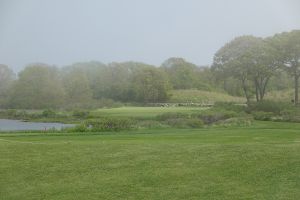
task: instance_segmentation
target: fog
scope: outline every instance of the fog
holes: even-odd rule
[[[214,53],[227,42],[239,35],[271,36],[276,33],[300,28],[300,2],[296,0],[215,0],[208,1],[198,0],[128,0],[124,1],[118,0],[22,0],[0,0],[0,63],[6,64],[18,72],[27,64],[34,62],[41,62],[61,66],[80,61],[97,60],[106,63],[114,61],[125,61],[134,60],[156,65],[160,64],[169,57],[183,57],[188,60],[199,65],[211,64]]]

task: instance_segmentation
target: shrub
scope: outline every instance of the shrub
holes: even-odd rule
[[[15,117],[19,119],[24,119],[28,117],[29,116],[30,116],[27,111],[23,110],[19,110],[18,112],[17,110]]]
[[[0,116],[3,118],[15,118],[17,115],[17,110],[13,109],[9,109],[7,110],[1,110],[0,112]]]
[[[79,124],[73,127],[67,127],[62,129],[62,131],[73,132],[87,132],[88,130],[88,129],[85,124]]]
[[[204,126],[204,122],[200,119],[197,119],[193,118],[191,119],[187,119],[186,123],[188,127],[193,128],[202,128]]]
[[[90,120],[86,121],[85,124],[86,128],[92,131],[113,131],[128,130],[133,128],[134,127],[134,123],[133,120],[126,118],[100,118],[102,119]]]
[[[281,102],[267,101],[263,101],[261,102],[251,104],[248,108],[247,107],[249,113],[251,113],[256,120],[271,121],[276,121],[295,122],[300,122],[300,111],[299,107],[296,107],[290,103]]]
[[[42,113],[42,117],[55,117],[56,116],[56,112],[50,109],[46,109],[48,110],[44,110]]]
[[[5,114],[11,117],[16,117],[17,115],[17,110],[13,109],[9,109],[9,110],[4,111],[4,115]]]
[[[204,126],[204,124],[202,120],[200,119],[195,119],[181,118],[177,118],[175,119],[168,119],[164,122],[168,125],[172,127],[181,128],[200,128]]]
[[[283,109],[280,113],[280,115],[285,116],[300,116],[300,108],[298,107],[293,106],[292,108]]]
[[[9,109],[7,110],[1,110],[0,113],[0,117],[4,118],[13,119],[25,119],[40,118],[41,116],[41,114],[39,113],[30,113],[24,110],[17,110],[13,109]]]
[[[89,116],[89,111],[78,110],[74,110],[76,111],[73,111],[72,116],[78,118],[85,118]]]
[[[217,124],[217,126],[226,127],[230,127],[234,126],[241,127],[246,127],[252,125],[253,121],[253,118],[249,117],[239,117],[237,118],[233,118],[227,119]]]
[[[248,112],[250,113],[254,111],[254,112],[258,111],[265,112],[271,112],[276,114],[280,114],[282,111],[287,110],[291,110],[295,109],[293,105],[289,103],[282,102],[278,102],[266,100],[259,102],[250,104],[247,109]]]
[[[209,110],[208,110],[201,112],[197,114],[193,114],[192,117],[193,118],[198,118],[202,120],[205,124],[212,124],[217,122],[220,121],[231,118],[239,116],[238,115],[236,112],[232,111],[223,110],[219,109],[211,109]]]
[[[255,120],[269,121],[272,120],[273,116],[274,118],[274,113],[270,112],[257,111],[259,112],[254,112],[252,113]]]
[[[203,127],[204,124],[202,120],[198,118],[190,118],[192,117],[188,114],[184,113],[179,113],[171,112],[169,113],[165,113],[157,116],[157,119],[167,125],[172,127],[181,128],[199,128]]]
[[[288,110],[283,110],[280,114],[280,116],[276,117],[277,118],[272,120],[276,121],[280,121],[291,122],[300,122],[300,116],[299,109],[297,108],[293,109],[292,111],[292,109]]]

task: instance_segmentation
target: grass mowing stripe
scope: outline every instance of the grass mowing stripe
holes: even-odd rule
[[[59,199],[63,200],[76,199],[179,199],[297,199],[300,195],[300,136],[297,124],[282,124],[281,129],[272,129],[274,124],[270,123],[257,124],[253,127],[238,129],[237,128],[188,130],[181,129],[132,131],[109,134],[66,134],[61,136],[57,134],[52,135],[37,134],[30,136],[24,134],[0,135],[0,199]],[[29,145],[23,142],[38,142],[56,145]],[[20,142],[7,142],[2,139],[7,140]]]

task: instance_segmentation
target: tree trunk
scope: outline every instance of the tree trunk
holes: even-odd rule
[[[259,102],[259,89],[258,84],[259,86],[257,79],[256,78],[254,79],[255,89],[256,101]]]
[[[262,78],[261,76],[260,78],[256,78],[254,79],[256,99],[257,102],[262,101],[264,98],[266,90],[266,87],[269,81],[270,77]]]
[[[266,87],[270,79],[270,77],[267,77],[267,78],[263,80],[262,88],[261,89],[260,100],[262,101],[264,98],[266,91]]]
[[[294,99],[294,103],[297,107],[298,103],[298,97],[299,83],[299,77],[300,76],[296,75],[294,81],[295,86],[294,84],[295,89],[294,87],[295,90]]]
[[[250,97],[248,93],[247,84],[246,86],[246,81],[244,78],[242,81],[242,86],[247,102],[248,106],[250,102]]]
[[[223,88],[226,92],[227,90],[226,91],[227,88],[227,84],[226,79],[224,79],[223,84]]]
[[[259,102],[260,100],[258,87],[256,84],[255,91],[256,97],[256,101]]]

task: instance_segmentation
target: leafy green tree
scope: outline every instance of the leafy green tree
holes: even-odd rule
[[[236,38],[224,46],[215,54],[212,69],[218,78],[222,79],[226,79],[232,77],[240,81],[244,94],[248,103],[249,103],[253,92],[252,88],[253,84],[251,80],[251,64],[246,53],[250,47],[257,42],[258,38],[251,36],[242,36]]]
[[[149,103],[162,102],[166,101],[169,97],[169,90],[170,88],[167,76],[166,75],[162,70],[152,67],[147,67],[149,68],[145,68],[135,71],[134,76],[133,74],[131,85],[132,85],[131,89],[131,93],[133,96],[134,100],[138,102]]]
[[[281,33],[276,35],[272,38],[272,43],[279,53],[277,55],[283,68],[293,77],[294,81],[294,101],[295,105],[299,105],[299,89],[300,67],[300,30],[293,30],[295,31]]]
[[[66,66],[62,68],[62,76],[66,76],[72,72],[78,70],[85,74],[88,80],[90,89],[92,91],[93,97],[93,98],[97,98],[98,96],[98,91],[99,87],[103,84],[99,84],[99,79],[101,80],[106,77],[104,73],[107,67],[106,65],[100,62],[92,61],[90,62],[80,62],[73,64],[69,66]]]
[[[195,88],[197,77],[196,73],[198,69],[197,70],[197,66],[184,60],[183,58],[178,58],[172,57],[174,58],[170,58],[164,62],[161,66],[166,72],[168,75],[170,79],[172,85],[174,89],[188,89]]]
[[[37,109],[54,108],[61,107],[64,102],[64,93],[60,78],[58,68],[54,67],[43,64],[34,64],[28,66],[22,71],[19,73],[19,77],[12,88],[12,92],[10,100],[10,106],[14,108],[33,109]]]
[[[216,90],[218,86],[214,81],[214,75],[211,70],[209,66],[200,66],[199,68],[198,66],[194,73],[195,78],[194,79],[194,83],[193,88],[196,88],[200,90],[209,91]]]
[[[13,71],[6,65],[4,65],[0,64],[0,107],[4,107],[6,105],[8,98],[9,94],[12,84],[15,79],[15,75]]]
[[[250,72],[254,83],[255,89],[255,94],[257,102],[263,100],[265,95],[267,86],[272,76],[276,74],[280,64],[279,63],[277,57],[276,51],[275,50],[270,44],[267,40],[258,38],[256,42],[251,46],[250,46],[248,50],[246,51],[244,56],[248,59],[247,63],[250,63],[251,70]]]
[[[64,89],[66,94],[67,104],[69,104],[73,105],[87,103],[91,101],[92,97],[92,93],[87,75],[84,71],[78,68],[73,68],[72,70],[67,73],[63,76],[63,81]]]
[[[262,101],[265,95],[266,91],[267,84],[269,83],[271,77],[275,74],[277,69],[279,65],[274,48],[264,39],[251,36],[242,36],[235,39],[223,47],[215,54],[214,61],[212,68],[217,77],[220,77],[225,80],[232,77],[240,81],[243,91],[248,103],[250,101],[253,91],[257,101]]]
[[[94,89],[94,97],[98,99],[104,98],[111,99],[118,101],[122,101],[125,102],[134,100],[134,99],[131,93],[133,91],[130,89],[131,85],[131,81],[134,74],[138,71],[145,68],[154,67],[143,63],[135,62],[126,62],[120,63],[114,62],[109,64],[104,68],[96,74],[96,78],[94,84],[93,91]]]
[[[293,81],[290,76],[287,72],[287,71],[281,68],[280,67],[273,77],[271,77],[269,85],[269,91],[276,91],[292,89],[293,87]]]

